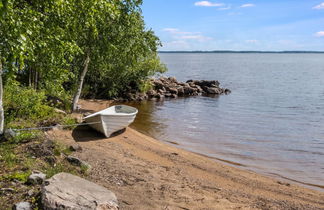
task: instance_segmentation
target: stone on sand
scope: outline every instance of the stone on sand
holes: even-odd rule
[[[66,173],[60,173],[55,175],[51,178],[46,181],[41,190],[41,201],[44,209],[51,210],[59,209],[63,210],[67,209],[72,210],[77,210],[81,209],[86,210],[109,210],[107,209],[115,210],[119,209],[117,199],[114,193],[103,187],[79,177]]]

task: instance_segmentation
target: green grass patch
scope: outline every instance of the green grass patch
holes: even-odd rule
[[[18,181],[25,183],[30,175],[31,173],[31,171],[29,170],[24,172],[20,171],[16,171],[7,175],[3,175],[2,178],[3,180]]]

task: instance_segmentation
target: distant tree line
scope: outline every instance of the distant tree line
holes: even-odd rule
[[[141,11],[142,0],[0,0],[0,74],[0,119],[0,133],[3,133],[3,121],[4,115],[2,99],[3,94],[10,85],[14,85],[42,92],[48,97],[68,98],[71,103],[71,109],[74,110],[81,94],[91,97],[109,98],[116,97],[131,89],[142,90],[147,86],[147,78],[166,69],[159,59],[157,49],[161,43],[152,30],[146,28]]]

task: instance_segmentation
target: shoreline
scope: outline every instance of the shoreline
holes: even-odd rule
[[[120,202],[121,209],[231,209],[239,208],[246,209],[319,209],[324,208],[324,193],[320,191],[311,189],[295,184],[287,183],[277,179],[211,159],[211,158],[175,147],[172,143],[163,142],[145,135],[129,127],[123,132],[110,138],[106,138],[87,127],[80,126],[73,131],[59,130],[47,132],[50,137],[68,145],[77,143],[83,148],[83,152],[77,152],[76,156],[89,163],[92,167],[88,179],[108,188],[116,194]],[[86,110],[102,109],[108,102],[86,102]]]
[[[181,147],[181,144],[171,141],[165,141],[157,139],[135,129],[130,126],[133,129],[142,134],[150,137],[158,141],[164,142],[171,145],[171,146],[184,150],[210,159],[230,166],[237,167],[242,170],[250,171],[260,175],[275,179],[279,181],[286,181],[291,182],[288,184],[297,184],[300,186],[310,189],[322,192],[324,192],[324,186],[322,185],[318,185],[301,181],[284,176],[279,174],[273,173],[267,173],[260,171],[254,170],[256,169],[251,168],[247,165],[237,162],[225,159],[207,155],[205,154],[189,150],[185,148]]]

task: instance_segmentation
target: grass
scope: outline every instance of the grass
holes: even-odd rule
[[[43,172],[49,178],[58,173],[65,172],[80,176],[85,176],[88,170],[86,166],[77,167],[72,165],[64,159],[64,156],[72,154],[72,152],[69,148],[61,144],[54,142],[52,150],[52,157],[55,161],[55,165],[46,161],[46,157],[40,157],[33,153],[33,150],[29,149],[33,146],[43,144],[46,138],[45,138],[43,133],[39,131],[32,132],[21,132],[16,136],[5,142],[0,142],[0,188],[11,188],[15,190],[12,192],[0,193],[0,197],[1,209],[11,209],[14,203],[24,201],[28,201],[32,203],[34,209],[38,209],[38,201],[39,197],[38,194],[40,190],[40,186],[34,186],[26,184],[28,178],[32,171],[37,170]],[[35,192],[33,195],[28,195],[31,189]]]

